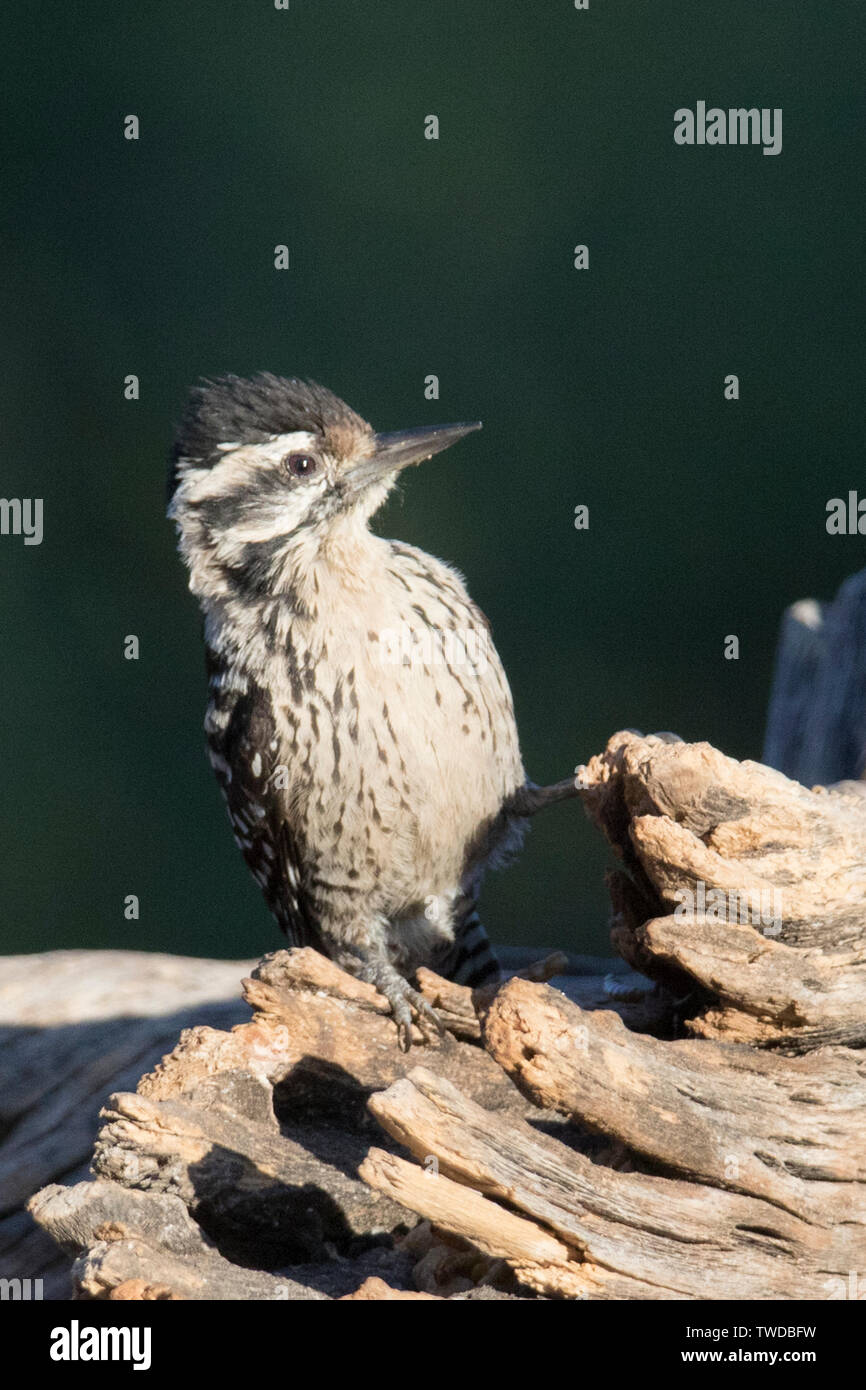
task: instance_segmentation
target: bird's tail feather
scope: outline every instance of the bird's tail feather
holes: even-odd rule
[[[453,981],[473,988],[496,981],[501,978],[501,969],[486,932],[474,907],[463,920],[448,958],[441,968],[441,973]]]

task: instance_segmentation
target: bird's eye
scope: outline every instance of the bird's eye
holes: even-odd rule
[[[282,460],[282,466],[285,472],[292,478],[307,478],[316,472],[318,467],[318,461],[313,455],[304,453],[291,453]]]

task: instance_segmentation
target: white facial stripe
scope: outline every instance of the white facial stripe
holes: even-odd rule
[[[319,437],[312,432],[297,431],[275,437],[262,443],[243,445],[220,444],[218,448],[225,455],[209,469],[192,468],[184,472],[186,498],[196,501],[228,495],[254,477],[257,467],[277,465],[289,452],[315,451],[320,445]]]
[[[265,442],[240,446],[231,446],[231,453],[227,453],[226,459],[218,464],[213,471],[221,471],[225,464],[236,460],[251,461],[258,463],[277,463],[287,454],[293,452],[316,451],[321,443],[319,436],[311,432],[297,431],[292,433],[275,436]]]

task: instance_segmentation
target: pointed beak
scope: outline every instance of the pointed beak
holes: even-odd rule
[[[374,435],[374,453],[353,466],[346,479],[352,492],[356,493],[386,476],[423,461],[446,449],[468,434],[481,428],[481,421],[420,428]]]

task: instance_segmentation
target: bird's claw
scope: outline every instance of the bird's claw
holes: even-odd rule
[[[401,1051],[408,1052],[412,1044],[412,1027],[413,1021],[421,1033],[426,1043],[433,1043],[437,1038],[445,1035],[447,1030],[433,1006],[416,990],[404,982],[404,988],[387,994],[398,1033],[398,1043]]]
[[[374,962],[363,963],[350,958],[342,962],[347,970],[356,977],[371,983],[388,1002],[397,1029],[400,1051],[408,1052],[412,1044],[413,1022],[427,1043],[433,1043],[437,1037],[447,1034],[446,1027],[435,1009],[424,996],[409,983],[390,963]]]

